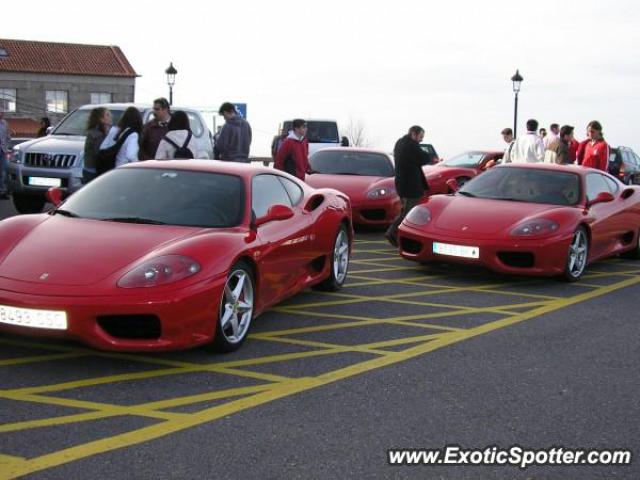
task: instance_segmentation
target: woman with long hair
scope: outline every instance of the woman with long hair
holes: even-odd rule
[[[174,111],[168,123],[168,132],[159,143],[155,158],[161,160],[180,158],[185,158],[175,154],[179,148],[184,147],[190,150],[191,158],[196,158],[197,150],[196,142],[190,127],[190,122],[187,114],[183,111]]]
[[[582,161],[582,166],[587,167],[595,168],[606,172],[608,168],[608,164],[610,149],[603,136],[603,128],[599,121],[594,120],[589,123],[587,127],[587,132],[588,138],[584,148],[584,155]]]
[[[110,111],[106,108],[102,107],[98,107],[91,110],[87,124],[87,131],[84,148],[83,183],[84,185],[96,177],[96,156],[111,126],[112,121]]]
[[[106,149],[117,143],[120,138],[126,135],[126,139],[116,155],[115,163],[115,167],[125,164],[138,161],[139,145],[139,141],[143,126],[142,117],[138,109],[134,107],[128,107],[125,111],[116,125],[111,128],[107,136],[100,146],[101,149]]]

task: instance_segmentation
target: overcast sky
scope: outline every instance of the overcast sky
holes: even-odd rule
[[[575,125],[578,139],[583,138],[587,122],[596,118],[603,124],[605,136],[612,146],[627,145],[640,153],[639,125],[640,115],[640,5],[632,0],[606,2],[585,0],[579,2],[538,0],[534,2],[492,1],[411,2],[399,0],[218,2],[112,1],[82,5],[75,0],[57,0],[53,2],[4,2],[1,37],[7,38],[120,46],[138,74],[135,101],[148,102],[159,96],[169,96],[164,71],[172,61],[178,72],[174,89],[174,104],[216,109],[224,101],[248,103],[248,119],[254,129],[253,155],[265,154],[281,120],[292,117],[336,119],[344,130],[350,120],[362,123],[371,145],[391,151],[394,143],[413,123],[425,127],[427,138],[445,158],[467,149],[503,148],[499,130],[513,124],[514,96],[510,80],[517,67],[524,78],[519,100],[518,131],[523,132],[526,119],[534,117],[544,126],[554,123]]]

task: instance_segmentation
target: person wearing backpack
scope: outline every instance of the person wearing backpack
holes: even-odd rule
[[[168,132],[161,140],[158,146],[155,157],[157,160],[178,159],[187,159],[194,158],[197,151],[197,147],[195,139],[190,128],[190,123],[187,114],[183,111],[174,111],[168,123]]]
[[[96,161],[96,171],[98,175],[106,171],[124,164],[138,161],[139,145],[140,136],[143,126],[142,117],[138,109],[134,107],[128,107],[121,117],[117,125],[112,127],[100,147]]]

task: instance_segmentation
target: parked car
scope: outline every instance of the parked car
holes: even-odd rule
[[[619,179],[622,183],[630,185],[633,184],[640,184],[640,157],[631,149],[620,145],[619,147],[610,149],[608,168],[609,173]]]
[[[95,105],[84,105],[68,114],[47,136],[31,140],[15,147],[9,164],[7,182],[16,210],[21,213],[36,213],[41,211],[45,203],[45,193],[49,187],[59,187],[68,192],[73,192],[81,188],[85,136],[88,118],[91,110],[96,107],[107,107],[111,112],[114,125],[118,121],[125,109],[134,104],[109,104]],[[201,114],[193,109],[174,107],[175,110],[184,110],[189,117],[198,149],[194,153],[197,158],[213,158],[213,149],[212,136]],[[145,123],[153,117],[152,106],[134,105],[139,109]]]
[[[447,183],[450,179],[454,179],[460,188],[468,181],[502,160],[503,152],[495,151],[468,151],[443,161],[434,165],[428,165],[423,167],[423,171],[427,180],[429,187],[428,195],[451,193],[452,189]]]
[[[384,152],[370,149],[351,147],[343,148],[328,148],[317,152],[310,157],[310,164],[313,174],[306,175],[306,183],[316,188],[334,188],[343,192],[348,195],[351,201],[352,216],[354,223],[365,225],[389,225],[399,213],[401,207],[401,203],[395,189],[394,180],[394,166],[392,157]]]
[[[307,129],[307,139],[309,146],[309,153],[310,155],[322,149],[326,148],[344,146],[349,146],[349,141],[347,137],[340,137],[337,122],[334,120],[330,120],[306,119]],[[282,127],[286,132],[292,130],[292,120],[287,120],[283,122]]]
[[[0,221],[0,331],[76,339],[99,349],[130,351],[179,349],[212,342],[218,350],[233,351],[245,341],[252,319],[272,305],[312,285],[329,290],[337,290],[345,283],[353,238],[349,201],[345,195],[333,189],[314,189],[289,174],[247,164],[190,160],[137,162],[108,171],[60,203],[62,189],[54,186],[47,195],[58,207],[48,213],[16,216]]]
[[[604,172],[573,165],[519,164],[496,167],[470,181],[455,194],[431,196],[410,211],[399,228],[398,239],[400,254],[405,258],[421,262],[437,260],[484,266],[501,273],[546,276],[562,276],[569,281],[579,280],[588,264],[619,253],[634,258],[640,257],[640,187],[623,185]]]

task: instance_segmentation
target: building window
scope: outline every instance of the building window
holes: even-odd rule
[[[66,113],[68,110],[68,100],[66,91],[46,91],[46,96],[47,112],[54,113]]]
[[[91,104],[96,104],[111,103],[112,101],[112,94],[110,93],[101,92],[97,93],[91,93]]]
[[[16,89],[0,88],[0,110],[7,112],[16,112]]]

